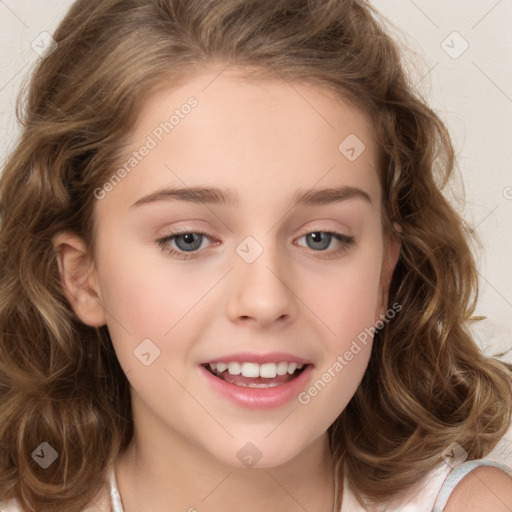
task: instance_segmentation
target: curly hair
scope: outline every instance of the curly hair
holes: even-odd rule
[[[361,0],[76,0],[54,34],[58,47],[34,69],[27,93],[18,96],[17,115],[23,130],[0,178],[0,494],[1,498],[16,497],[25,510],[80,512],[107,482],[107,468],[132,439],[133,427],[129,385],[115,355],[107,327],[88,327],[77,318],[63,291],[52,238],[65,229],[80,235],[94,254],[94,192],[117,165],[144,98],[162,84],[182,82],[210,62],[232,64],[255,76],[301,81],[330,89],[352,102],[372,120],[377,141],[385,234],[399,237],[402,249],[392,279],[388,300],[402,305],[401,314],[377,333],[368,368],[352,400],[328,430],[331,448],[350,486],[362,504],[380,502],[411,485],[442,461],[441,452],[453,441],[460,443],[471,459],[484,457],[507,431],[512,412],[511,366],[483,355],[468,330],[478,295],[477,274],[469,243],[474,233],[442,194],[454,169],[454,151],[444,124],[408,81],[398,48],[369,2]],[[30,455],[43,440],[55,448],[59,455],[55,463],[43,471]]]

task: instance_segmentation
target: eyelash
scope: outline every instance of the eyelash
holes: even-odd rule
[[[155,242],[161,249],[164,252],[179,259],[188,260],[196,257],[197,250],[189,253],[178,251],[169,247],[169,242],[180,236],[188,234],[194,234],[204,236],[211,240],[212,237],[206,232],[199,230],[190,230],[184,229],[172,232],[164,237],[155,240]],[[325,230],[319,230],[313,229],[302,234],[299,239],[309,234],[318,233],[322,233],[331,235],[343,245],[338,249],[328,252],[329,256],[315,256],[324,259],[333,258],[347,251],[355,242],[355,238],[335,231]],[[324,253],[326,251],[315,251],[311,249],[314,252]]]

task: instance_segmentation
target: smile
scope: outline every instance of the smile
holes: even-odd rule
[[[309,377],[313,368],[313,364],[307,364],[283,361],[260,364],[249,362],[233,362],[227,363],[220,362],[214,363],[208,363],[201,365],[209,383],[222,396],[239,405],[256,409],[269,408],[281,406],[293,399],[300,391]]]

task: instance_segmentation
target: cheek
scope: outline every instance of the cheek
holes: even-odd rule
[[[339,271],[320,281],[309,296],[311,304],[315,304],[315,310],[325,327],[323,352],[315,379],[299,396],[299,403],[304,404],[315,417],[324,418],[326,423],[332,423],[344,409],[355,393],[366,370],[371,353],[373,332],[379,297],[380,260],[372,255],[365,256],[360,255],[352,262],[348,263]]]
[[[169,266],[164,255],[160,255],[158,246],[154,249],[142,248],[137,244],[130,245],[128,236],[123,242],[119,237],[112,236],[99,253],[97,266],[101,290],[102,302],[108,316],[107,325],[119,360],[127,373],[135,365],[139,368],[139,363],[134,357],[134,351],[146,339],[150,339],[161,352],[166,344],[181,327],[181,320],[204,293],[198,295],[203,286],[195,286],[189,275],[178,266]],[[173,351],[178,353],[181,348],[173,343]]]
[[[176,287],[177,283],[166,282],[166,275],[156,274],[156,269],[146,267],[142,261],[122,257],[117,259],[115,265],[108,264],[103,267],[102,293],[104,305],[113,318],[113,323],[117,322],[130,331],[134,331],[145,336],[156,335],[161,335],[172,326],[173,318],[173,312],[183,295]]]
[[[171,328],[185,312],[184,308],[194,296],[194,283],[189,276],[190,272],[182,264],[173,263],[155,242],[142,239],[142,235],[135,233],[128,223],[108,222],[108,216],[99,233],[98,246],[98,270],[101,282],[102,299],[106,308],[113,317],[112,323],[117,322],[144,336],[156,335],[161,336]]]
[[[378,308],[380,292],[379,288],[381,263],[380,252],[377,247],[372,251],[360,252],[345,260],[341,261],[337,270],[331,270],[323,275],[316,275],[309,285],[306,285],[308,289],[308,302],[313,305],[313,309],[341,343],[358,334],[361,330],[374,324]]]

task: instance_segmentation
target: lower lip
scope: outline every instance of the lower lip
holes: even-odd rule
[[[280,407],[297,398],[299,394],[304,388],[313,370],[313,365],[309,364],[297,377],[287,383],[273,387],[263,388],[255,388],[239,386],[225,382],[224,380],[215,376],[202,366],[200,366],[201,371],[215,391],[240,406],[253,409],[270,409]]]

